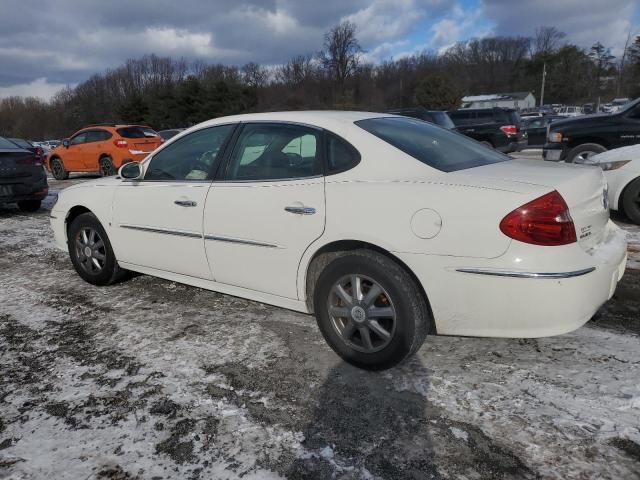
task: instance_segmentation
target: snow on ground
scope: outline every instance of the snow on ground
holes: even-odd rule
[[[181,478],[260,479],[279,478],[406,479],[640,478],[640,276],[632,259],[615,295],[585,327],[566,335],[538,340],[431,337],[410,363],[384,373],[363,372],[343,363],[328,349],[310,316],[141,275],[114,286],[99,288],[84,283],[73,271],[66,255],[53,247],[46,208],[31,216],[10,207],[0,207],[0,478]],[[629,233],[631,245],[640,245],[638,229],[615,219]],[[52,181],[53,191],[62,183]]]

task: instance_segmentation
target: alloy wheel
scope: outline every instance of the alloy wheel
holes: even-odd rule
[[[53,173],[55,178],[60,178],[64,175],[63,167],[60,161],[58,160],[54,160],[52,168],[53,169]]]
[[[86,272],[92,275],[97,275],[104,269],[106,261],[106,250],[104,242],[97,230],[91,227],[82,227],[79,231],[75,239],[75,245],[76,255],[82,269]]]
[[[391,341],[395,332],[396,324],[396,310],[389,295],[380,284],[369,277],[362,275],[352,274],[342,278],[332,286],[328,299],[327,306],[332,326],[346,344],[355,350],[366,353],[373,353],[384,349]]]

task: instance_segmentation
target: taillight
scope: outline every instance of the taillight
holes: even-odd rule
[[[500,128],[505,134],[510,135],[516,135],[518,131],[518,127],[515,125],[504,125],[506,126],[501,126]]]
[[[114,145],[118,148],[127,148],[128,144],[129,143],[125,140],[121,139],[117,139],[113,141]]]
[[[567,205],[561,195],[556,190],[540,197],[516,209],[503,218],[500,224],[500,230],[510,238],[526,243],[544,246],[554,246],[570,244],[577,241],[575,227]]]

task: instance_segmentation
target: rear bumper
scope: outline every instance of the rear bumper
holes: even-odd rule
[[[43,169],[37,169],[39,170],[30,177],[0,178],[0,203],[5,203],[26,200],[42,200],[48,195],[48,186],[46,176]]]
[[[438,334],[522,338],[543,337],[567,333],[584,325],[613,294],[626,266],[626,242],[624,232],[610,222],[605,240],[591,252],[584,252],[575,244],[571,250],[558,250],[558,258],[563,258],[566,251],[572,257],[565,268],[548,268],[557,261],[540,262],[541,268],[517,269],[520,252],[495,259],[448,258],[413,254],[398,254],[414,271],[423,285],[429,299]]]

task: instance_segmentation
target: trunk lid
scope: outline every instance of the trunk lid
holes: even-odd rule
[[[606,181],[602,170],[596,167],[570,164],[560,164],[548,162],[527,160],[512,160],[452,173],[451,175],[462,174],[495,181],[546,187],[550,190],[557,190],[562,196],[567,204],[576,229],[576,234],[578,242],[583,249],[588,250],[596,246],[603,240],[609,218],[609,213]]]

